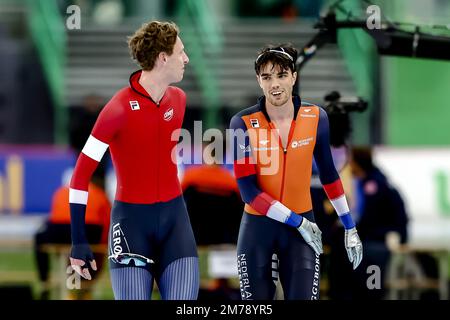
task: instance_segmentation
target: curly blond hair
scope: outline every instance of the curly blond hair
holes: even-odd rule
[[[164,52],[170,55],[173,53],[173,49],[179,32],[178,26],[172,22],[151,21],[142,25],[131,37],[128,37],[128,44],[132,58],[138,63],[143,70],[149,71],[153,69],[159,53]]]

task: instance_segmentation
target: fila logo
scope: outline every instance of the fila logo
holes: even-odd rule
[[[164,114],[164,119],[165,121],[169,121],[173,118],[174,112],[174,111],[172,107],[168,109]]]
[[[308,109],[304,109],[303,111],[308,113],[309,112],[312,110],[309,108]]]
[[[262,140],[261,139],[260,144],[265,145],[267,145],[269,141],[270,140]]]
[[[254,128],[258,128],[260,127],[258,119],[250,119],[251,126]]]
[[[138,101],[129,101],[130,106],[133,111],[138,110],[140,110],[140,107]]]

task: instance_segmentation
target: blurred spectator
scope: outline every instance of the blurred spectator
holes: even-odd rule
[[[404,244],[407,240],[407,225],[408,219],[403,200],[398,191],[390,184],[384,174],[374,164],[372,158],[372,149],[365,147],[353,147],[350,164],[353,175],[355,179],[355,188],[354,192],[355,200],[355,208],[357,228],[363,243],[364,253],[363,261],[356,278],[354,291],[355,297],[362,299],[383,299],[385,295],[384,281],[390,256],[390,252],[386,242],[388,233],[395,232],[399,235],[400,242]],[[379,266],[381,273],[381,289],[368,289],[366,282],[368,277],[367,268],[372,265]]]
[[[401,243],[406,243],[407,239],[407,222],[408,220],[403,200],[397,189],[390,185],[384,174],[373,164],[371,148],[355,147],[352,150],[352,157],[350,163],[353,175],[356,179],[356,213],[360,215],[357,219],[358,230],[363,241],[385,242],[387,234],[392,231],[399,233]]]
[[[344,244],[341,240],[345,231],[336,218],[331,205],[327,204],[327,199],[320,187],[315,185],[313,178],[311,191],[316,217],[319,226],[323,231],[323,242],[329,249],[329,255],[322,258],[327,260],[323,263],[329,283],[329,298],[334,300],[361,299],[381,299],[385,296],[384,281],[390,254],[386,241],[387,235],[394,231],[398,236],[400,243],[405,243],[407,239],[407,215],[402,197],[396,189],[390,185],[386,177],[373,163],[371,149],[367,147],[348,147],[346,143],[351,130],[348,114],[329,114],[330,124],[330,143],[332,147],[333,158],[337,169],[342,173],[344,185],[352,175],[354,180],[353,193],[348,195],[354,204],[353,210],[358,232],[363,243],[364,256],[360,267],[354,272],[345,257],[345,251]],[[381,289],[368,290],[366,282],[368,278],[367,269],[371,265],[379,266],[381,273]],[[351,176],[346,179],[348,170]],[[346,154],[350,148],[350,155]]]
[[[184,197],[187,207],[196,241],[198,245],[227,244],[236,244],[243,207],[236,181],[231,173],[225,168],[217,164],[204,164],[188,167],[185,171],[181,183]]]
[[[76,152],[76,157],[81,152],[90,134],[100,112],[105,104],[105,99],[101,96],[94,93],[84,96],[82,106],[71,106],[69,110],[69,142],[72,149]],[[96,170],[98,184],[101,188],[105,188],[105,176],[107,169],[107,165],[109,161],[109,149],[105,154]]]
[[[53,244],[71,244],[71,234],[69,196],[69,186],[61,186],[53,195],[50,214],[48,219],[35,235],[34,249],[37,266],[42,289],[40,299],[47,300],[50,296],[49,270],[50,269],[48,248],[44,245]],[[89,197],[87,205],[86,218],[86,232],[89,242],[93,244],[107,244],[110,216],[111,205],[105,193],[102,188],[98,186],[98,176],[89,186]],[[83,299],[89,297],[91,282],[82,280],[81,289],[71,293],[77,294],[77,298]],[[105,253],[101,252],[94,253],[98,270],[101,270],[103,262],[105,259],[106,248]],[[93,275],[98,278],[99,272]],[[62,282],[66,279],[60,279]]]
[[[71,147],[78,153],[82,150],[86,141],[105,102],[101,96],[93,93],[84,97],[81,106],[71,106],[69,114],[69,139]]]

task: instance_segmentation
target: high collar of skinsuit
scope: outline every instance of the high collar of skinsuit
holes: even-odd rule
[[[269,123],[271,120],[267,112],[265,101],[266,101],[265,96],[258,97],[257,104],[261,110]],[[294,95],[293,94],[292,99],[294,106],[294,120],[296,119],[297,115],[302,103],[301,100],[300,96],[296,95]]]

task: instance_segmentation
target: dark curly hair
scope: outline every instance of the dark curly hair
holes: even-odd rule
[[[271,45],[266,46],[259,52],[258,56],[255,61],[255,66],[254,64],[256,74],[259,75],[261,70],[270,62],[272,63],[275,68],[276,65],[281,66],[282,70],[286,70],[290,69],[293,74],[295,71],[295,63],[297,59],[298,52],[292,45],[288,43],[275,46]]]
[[[372,150],[370,147],[366,146],[353,146],[351,149],[352,160],[357,164],[366,172],[370,172],[374,167],[373,161]]]
[[[154,65],[159,53],[164,52],[170,55],[173,53],[173,49],[179,33],[179,28],[174,22],[168,22],[152,21],[142,25],[131,37],[128,37],[128,44],[132,58],[137,61],[137,62],[143,70],[149,71],[153,69]]]

